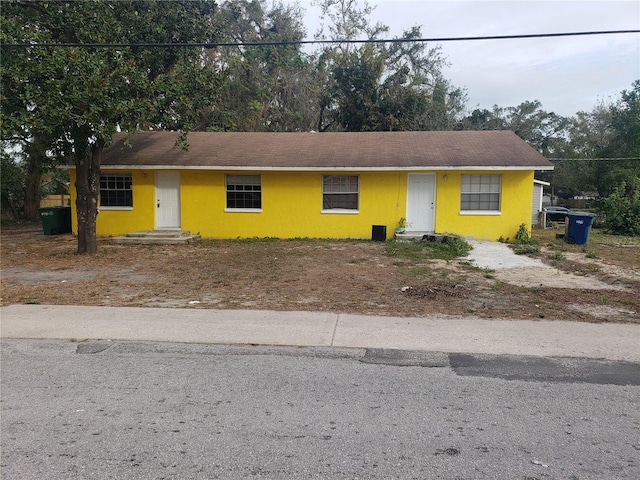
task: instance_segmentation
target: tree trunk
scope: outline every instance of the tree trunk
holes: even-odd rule
[[[76,180],[75,184],[77,193],[76,206],[78,225],[78,254],[95,254],[97,250],[96,223],[98,211],[100,168],[103,149],[105,144],[103,140],[100,139],[76,159]]]
[[[42,177],[41,165],[34,165],[34,159],[30,158],[28,165],[25,182],[24,209],[24,216],[26,220],[33,221],[39,221],[39,214],[38,209],[40,206],[40,188]]]
[[[44,159],[46,154],[46,147],[43,147],[39,137],[35,135],[33,141],[27,148],[27,166],[25,182],[24,207],[24,216],[26,220],[33,221],[39,221],[39,216],[38,207],[40,207],[41,193],[41,185],[43,170]]]

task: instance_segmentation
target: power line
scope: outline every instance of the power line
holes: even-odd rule
[[[407,38],[385,39],[349,40],[307,40],[285,41],[250,42],[243,43],[233,42],[159,43],[0,43],[0,47],[14,48],[55,47],[71,48],[76,47],[99,48],[119,48],[128,47],[151,48],[178,48],[193,47],[208,48],[231,47],[252,47],[327,44],[375,44],[398,43],[415,43],[438,42],[498,40],[526,39],[531,38],[546,38],[619,34],[640,33],[640,30],[615,30],[611,31],[597,31],[550,33],[530,34],[459,37]]]
[[[550,161],[588,161],[586,160],[592,161],[594,160],[599,161],[605,161],[626,160],[640,160],[640,157],[607,157],[585,158],[572,158],[568,157],[566,158],[555,158],[551,157],[546,159]]]

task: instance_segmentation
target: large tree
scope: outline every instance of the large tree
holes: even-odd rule
[[[619,157],[631,157],[636,158],[640,157],[640,79],[633,82],[631,90],[622,90],[620,101],[612,107],[612,115],[611,126],[613,133],[610,143],[605,150],[605,154],[610,156],[615,155]]]
[[[539,100],[525,101],[515,107],[501,107],[494,105],[492,111],[485,109],[476,109],[458,123],[455,128],[465,130],[511,130],[545,156],[558,157],[567,155],[568,147],[566,134],[569,123],[569,119],[544,110]]]
[[[96,218],[98,205],[101,152],[118,129],[133,131],[146,128],[190,128],[193,122],[191,114],[205,97],[204,92],[215,85],[214,78],[201,68],[201,50],[195,48],[87,47],[82,44],[118,44],[203,42],[213,40],[216,33],[212,22],[215,5],[214,1],[122,1],[93,0],[81,2],[67,1],[34,2],[22,1],[3,2],[2,14],[2,68],[3,138],[20,132],[36,141],[41,138],[47,150],[63,153],[76,164],[77,182],[78,253],[94,253],[96,249]],[[74,44],[70,47],[42,47],[41,42]],[[26,47],[7,47],[6,43],[33,44]]]
[[[616,101],[599,101],[591,112],[578,112],[571,120],[566,135],[570,148],[567,154],[562,156],[569,158],[557,162],[553,178],[555,183],[568,184],[567,179],[574,181],[577,191],[596,191],[604,198],[624,183],[628,186],[638,184],[632,180],[640,174],[640,81],[635,81],[631,90],[623,90]]]
[[[611,127],[611,105],[600,100],[591,112],[581,111],[571,118],[561,138],[565,143],[565,149],[554,154],[554,172],[545,174],[547,179],[551,181],[556,188],[566,193],[576,195],[586,192],[597,192],[597,179],[595,175],[595,168],[598,162],[597,158],[602,157],[604,150],[610,142],[612,132]]]
[[[316,78],[319,83],[318,96],[319,105],[317,126],[320,131],[333,130],[361,131],[368,130],[441,130],[451,128],[457,115],[461,114],[465,98],[464,91],[451,86],[441,73],[446,63],[439,47],[431,47],[422,42],[399,41],[388,44],[383,42],[367,44],[360,46],[345,41],[360,40],[377,40],[378,36],[388,31],[388,27],[381,24],[370,25],[368,18],[373,8],[366,2],[360,3],[355,0],[323,0],[320,4],[324,19],[330,20],[328,26],[316,35],[318,39],[332,39],[337,43],[316,53]],[[420,27],[415,27],[403,33],[402,39],[417,39],[421,37]]]
[[[299,6],[276,3],[269,5],[263,0],[239,0],[223,2],[216,13],[216,23],[220,27],[221,41],[235,45],[220,49],[207,56],[208,67],[219,71],[225,80],[215,98],[211,98],[210,105],[201,111],[198,130],[246,131],[297,131],[309,129],[310,120],[313,116],[308,109],[312,81],[308,58],[297,44],[271,45],[248,47],[245,43],[295,42],[304,39],[305,31],[301,23],[302,15]]]
[[[632,89],[622,91],[618,102],[611,107],[611,133],[608,144],[602,149],[601,156],[605,159],[597,162],[594,174],[598,191],[603,196],[608,195],[624,182],[628,185],[633,184],[637,187],[640,176],[640,79],[633,82]]]
[[[36,120],[39,106],[34,104],[32,99],[50,82],[50,52],[42,50],[28,49],[17,51],[3,49],[0,65],[1,78],[0,87],[0,97],[2,105],[2,116],[0,131],[5,152],[12,152],[14,159],[22,164],[24,174],[23,199],[19,202],[22,206],[24,218],[33,221],[37,220],[41,186],[43,173],[53,167],[54,160],[49,151],[50,144],[61,131],[56,124]],[[2,44],[14,42],[27,43],[51,40],[47,32],[35,27],[34,20],[37,16],[39,5],[34,4],[20,10],[20,15],[16,15],[16,3],[4,3],[0,12],[0,36]]]

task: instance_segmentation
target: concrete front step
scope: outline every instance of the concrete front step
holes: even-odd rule
[[[395,233],[394,236],[395,239],[401,241],[425,241],[439,243],[446,243],[451,240],[455,236],[446,234],[437,234],[433,232],[419,231],[408,231],[401,233]]]
[[[200,234],[193,234],[189,231],[175,230],[156,230],[152,231],[147,231],[131,232],[121,236],[111,238],[112,243],[123,244],[180,244],[189,243],[200,238]]]
[[[395,231],[394,238],[397,240],[421,240],[426,236],[424,235],[433,234],[433,232],[421,231],[405,231],[400,233]]]

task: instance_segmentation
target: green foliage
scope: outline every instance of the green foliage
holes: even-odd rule
[[[463,90],[453,88],[440,72],[444,62],[439,49],[426,49],[423,45],[393,44],[386,49],[379,46],[375,49],[368,46],[353,51],[351,55],[356,57],[347,75],[343,75],[344,63],[337,65],[334,75],[338,89],[338,118],[342,128],[353,131],[449,130],[455,122],[455,117],[462,109],[461,105],[465,97]],[[422,36],[418,27],[404,33],[404,38],[416,38]]]
[[[524,223],[522,223],[515,235],[513,243],[511,246],[515,254],[521,255],[528,254],[539,253],[540,249],[539,242],[531,237],[528,226]],[[501,236],[498,240],[498,242],[509,243],[509,238],[505,239]]]
[[[545,156],[564,156],[567,145],[565,137],[566,129],[569,124],[569,119],[544,110],[540,101],[525,101],[514,107],[504,107],[494,106],[493,111],[476,109],[469,115],[461,120],[455,127],[459,130],[511,130]]]
[[[276,46],[271,45],[258,48],[232,47],[216,50],[215,55],[205,56],[206,67],[218,73],[221,81],[215,94],[209,97],[209,105],[201,109],[197,129],[212,131],[298,131],[312,129],[315,120],[314,99],[317,86],[312,70],[313,66],[310,60],[302,51],[299,45]],[[232,43],[289,42],[303,40],[305,34],[299,5],[279,3],[268,4],[263,0],[240,0],[232,2],[221,2],[215,16],[215,23],[218,27],[222,41]]]
[[[198,49],[164,49],[144,50],[133,48],[75,48],[13,48],[10,52],[3,50],[3,103],[8,102],[2,137],[13,131],[26,129],[29,134],[35,129],[57,147],[67,147],[59,142],[77,135],[83,126],[94,137],[109,141],[115,129],[135,130],[157,121],[173,119],[185,111],[184,107],[193,107],[191,96],[198,93],[193,76],[198,70],[192,61],[198,59]],[[182,42],[208,39],[207,13],[213,6],[212,2],[101,1],[15,2],[3,6],[2,19],[5,41],[26,42],[104,43],[151,42]],[[73,148],[63,148],[65,153],[75,151],[78,145]],[[182,81],[185,75],[190,75],[189,83]]]
[[[391,241],[386,243],[386,255],[394,257],[398,257],[409,260],[413,262],[418,262],[430,259],[452,260],[456,258],[467,256],[472,247],[462,237],[452,237],[447,241],[442,243],[422,241]]]
[[[335,47],[327,48],[317,55],[317,76],[319,97],[318,130],[365,131],[418,130],[442,130],[451,129],[458,115],[463,111],[466,97],[462,89],[452,87],[442,74],[442,70],[446,63],[439,47],[429,48],[423,43],[398,42],[389,44],[369,44],[359,47],[339,44]],[[383,24],[370,25],[368,19],[372,9],[365,1],[363,8],[358,8],[358,2],[351,0],[321,0],[319,4],[323,13],[330,21],[328,28],[329,37],[336,40],[363,38],[375,39],[377,35],[389,31]],[[404,32],[402,38],[422,38],[420,27],[415,27]],[[316,36],[320,38],[327,38],[322,30]]]
[[[77,167],[78,252],[96,253],[95,223],[97,212],[101,152],[117,130],[132,131],[151,128],[192,129],[201,105],[209,103],[217,84],[215,70],[205,69],[200,48],[145,49],[134,47],[104,48],[69,47],[5,47],[6,43],[159,43],[180,43],[213,41],[217,31],[212,22],[215,3],[209,0],[164,2],[160,1],[87,1],[3,2],[0,19],[2,45],[1,94],[3,117],[1,125],[2,139],[21,138],[37,147],[36,154],[27,158],[34,171],[32,178],[38,178],[43,166],[43,152],[49,151],[65,157]]]
[[[621,93],[621,98],[617,105],[612,106],[612,113],[611,126],[613,131],[613,135],[609,146],[605,151],[605,155],[613,157],[640,157],[640,79],[633,82],[631,90],[623,90]]]
[[[494,279],[495,277],[495,270],[490,268],[480,268],[479,270],[482,272],[484,277],[490,279]]]
[[[605,197],[620,190],[622,183],[626,184],[628,188],[637,189],[634,185],[635,180],[640,176],[640,129],[640,80],[636,80],[633,84],[631,90],[623,90],[619,101],[611,107],[611,133],[608,144],[602,151],[602,156],[615,159],[596,162],[593,175],[596,187],[601,196]]]
[[[449,84],[442,72],[447,63],[439,47],[409,42],[355,46],[351,43],[325,47],[309,54],[296,45],[213,49],[187,48],[8,48],[7,43],[112,43],[267,42],[305,39],[300,5],[259,0],[212,1],[107,0],[61,1],[3,1],[0,13],[0,99],[2,104],[1,139],[20,143],[28,166],[25,193],[32,212],[41,186],[39,180],[59,157],[86,167],[98,155],[116,130],[160,129],[226,131],[379,130],[511,129],[548,157],[640,157],[640,80],[613,105],[599,104],[592,113],[580,113],[571,121],[542,109],[540,101],[525,101],[514,107],[494,107],[492,111],[477,109],[461,120],[466,92]],[[603,195],[640,174],[639,160],[558,162],[552,178],[554,187],[573,192],[597,189]],[[318,0],[327,30],[316,37],[337,39],[378,38],[388,27],[368,21],[374,7],[356,0]],[[95,199],[99,161],[85,173],[79,171],[88,198]],[[402,38],[422,38],[419,26],[403,32]]]
[[[551,182],[553,191],[569,194],[578,194],[584,192],[596,192],[605,197],[621,182],[640,175],[640,87],[640,79],[632,84],[632,89],[622,91],[619,99],[616,103],[600,101],[591,112],[578,112],[574,117],[566,118],[543,110],[540,101],[526,101],[515,107],[494,107],[492,111],[476,109],[456,125],[456,129],[464,130],[511,129],[545,156],[554,158],[554,171],[537,174],[537,178]]]
[[[21,218],[21,213],[24,199],[25,177],[25,172],[21,165],[16,162],[15,159],[3,151],[0,155],[1,164],[0,169],[0,199],[3,213],[10,215],[15,220]]]
[[[50,171],[46,175],[42,185],[42,196],[53,195],[60,195],[69,194],[69,171],[66,169],[61,169],[57,168]]]
[[[601,202],[599,211],[604,217],[604,225],[610,233],[621,235],[640,235],[640,177],[636,176],[628,181],[623,181]]]
[[[531,242],[531,237],[529,233],[529,229],[525,223],[522,223],[519,227],[519,228],[515,236],[515,242],[518,244],[526,244]]]
[[[456,236],[448,240],[445,244],[449,252],[456,257],[463,257],[468,255],[472,248],[470,244],[461,237]]]
[[[513,250],[515,254],[520,255],[532,254],[539,253],[540,249],[539,245],[533,244],[517,244],[513,246]]]

